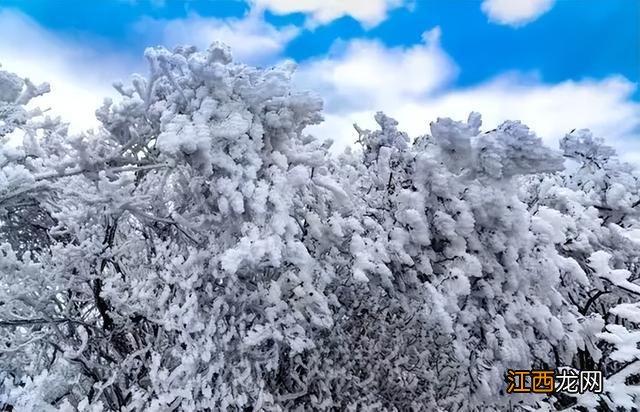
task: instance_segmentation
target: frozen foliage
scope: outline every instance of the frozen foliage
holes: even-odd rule
[[[216,43],[203,53],[189,47],[147,49],[150,73],[115,86],[122,98],[106,102],[97,112],[102,128],[72,137],[62,121],[25,108],[25,104],[48,89],[0,70],[0,404],[15,410],[121,411],[292,410],[503,410],[516,407],[542,409],[631,410],[640,403],[640,246],[631,234],[639,230],[640,189],[636,172],[618,161],[614,151],[586,131],[572,132],[561,141],[561,153],[544,146],[539,138],[520,122],[507,122],[486,133],[480,132],[481,116],[473,112],[465,123],[443,118],[431,124],[430,133],[412,140],[383,112],[376,115],[379,131],[357,129],[361,149],[330,156],[329,145],[303,133],[306,126],[321,121],[321,100],[290,88],[291,64],[261,70],[234,62],[228,49]],[[606,393],[577,395],[504,394],[506,369],[548,368],[602,369]]]

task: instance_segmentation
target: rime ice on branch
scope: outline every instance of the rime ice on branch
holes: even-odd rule
[[[584,130],[567,135],[561,142],[561,153],[544,146],[541,139],[520,122],[508,122],[482,133],[480,115],[473,112],[465,123],[444,118],[432,123],[429,134],[411,140],[394,119],[378,112],[379,131],[357,129],[361,148],[332,156],[326,143],[304,133],[305,126],[321,122],[321,100],[291,88],[292,64],[262,70],[234,62],[227,47],[216,43],[202,53],[191,47],[146,49],[149,73],[115,85],[122,97],[105,103],[96,113],[102,125],[98,130],[70,136],[64,123],[23,106],[47,89],[0,70],[0,404],[19,410],[161,410],[290,409],[472,410],[483,407],[501,410],[515,403],[532,408],[628,408],[640,403],[638,342],[640,246],[627,234],[638,229],[639,192],[638,173],[618,161],[614,152]],[[506,369],[554,368],[603,369],[605,394],[562,397],[504,395]],[[563,170],[566,158],[574,167]]]

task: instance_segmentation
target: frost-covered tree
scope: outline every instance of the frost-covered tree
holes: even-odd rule
[[[71,136],[63,122],[24,105],[48,89],[0,71],[0,405],[17,410],[99,411],[104,410],[504,410],[510,408],[632,410],[640,401],[638,244],[629,234],[638,227],[639,189],[636,171],[618,161],[613,151],[585,131],[568,134],[558,151],[547,148],[536,135],[520,122],[508,122],[482,134],[480,114],[472,113],[466,122],[438,118],[428,134],[411,140],[388,115],[376,114],[379,131],[357,129],[359,146],[335,157],[329,153],[330,143],[305,134],[304,127],[321,121],[321,100],[291,88],[292,64],[262,70],[234,62],[227,47],[216,43],[203,53],[189,47],[148,49],[149,74],[115,86],[122,96],[96,110],[102,126],[96,131]],[[562,395],[505,394],[506,369],[550,368],[602,369],[606,377],[604,394]]]
[[[578,402],[587,406],[615,409],[621,407],[630,410],[640,402],[640,368],[637,348],[640,343],[637,304],[640,299],[638,283],[640,258],[640,244],[628,234],[640,225],[640,184],[636,170],[618,160],[614,150],[586,130],[572,132],[563,138],[560,145],[564,155],[571,161],[567,170],[555,175],[535,178],[523,186],[523,197],[534,214],[545,213],[547,222],[554,228],[559,240],[557,247],[562,256],[580,267],[587,277],[579,284],[563,278],[562,294],[586,319],[582,322],[591,329],[584,346],[579,348],[578,355],[573,361],[573,366],[579,369],[601,369],[605,375],[606,396],[596,397],[588,395],[579,397]],[[631,352],[625,353],[625,348],[630,348]]]
[[[335,208],[344,208],[348,200],[323,166],[327,147],[300,133],[305,126],[320,120],[321,101],[304,93],[292,92],[289,87],[290,66],[260,70],[232,63],[227,49],[216,45],[203,54],[189,48],[172,53],[160,48],[147,50],[151,71],[149,78],[134,77],[131,87],[118,86],[124,99],[116,105],[108,102],[97,113],[105,128],[98,133],[63,139],[55,143],[70,146],[76,162],[67,165],[59,160],[38,178],[55,181],[47,186],[56,197],[55,224],[48,232],[54,241],[46,251],[21,257],[5,244],[2,275],[3,333],[3,342],[21,357],[2,356],[7,378],[3,387],[8,403],[37,409],[48,403],[64,407],[201,409],[285,404],[292,393],[303,392],[302,382],[279,376],[300,363],[304,352],[314,347],[313,335],[332,326],[333,321],[324,289],[333,278],[301,241],[305,213],[314,209],[322,225]],[[82,375],[78,383],[55,374]],[[27,353],[39,353],[37,366]]]
[[[466,124],[442,118],[431,125],[431,135],[418,138],[411,151],[403,150],[404,144],[383,143],[404,141],[394,122],[380,114],[376,118],[382,130],[378,132],[360,131],[362,141],[378,141],[365,147],[365,152],[377,146],[376,160],[363,170],[355,168],[351,174],[359,177],[363,197],[363,221],[371,228],[362,249],[368,258],[356,259],[367,263],[365,268],[389,284],[404,320],[399,331],[391,334],[400,338],[383,349],[415,352],[423,359],[408,362],[417,384],[408,398],[422,391],[431,392],[429,408],[474,409],[488,404],[499,410],[518,400],[514,395],[504,396],[503,376],[508,368],[552,367],[560,363],[559,356],[570,359],[583,335],[577,320],[577,312],[560,295],[560,273],[566,270],[578,278],[577,267],[560,260],[551,238],[537,231],[540,224],[517,197],[517,177],[561,169],[561,156],[542,146],[540,140],[521,124],[509,121],[488,134],[479,134],[480,116],[473,113]],[[374,316],[381,310],[375,306],[388,304],[388,298],[371,301]],[[418,340],[410,339],[411,347],[400,341],[412,337],[412,332],[423,335]]]

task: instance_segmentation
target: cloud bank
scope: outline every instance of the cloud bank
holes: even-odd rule
[[[353,143],[356,137],[351,123],[357,122],[363,127],[374,128],[373,115],[379,109],[398,119],[402,128],[414,136],[427,133],[429,122],[441,116],[465,120],[470,110],[483,113],[484,130],[490,130],[506,119],[520,119],[535,131],[550,145],[556,148],[558,139],[574,128],[589,128],[612,144],[625,160],[640,164],[640,104],[632,98],[637,86],[619,75],[600,79],[570,80],[554,84],[545,83],[530,73],[504,73],[472,87],[454,88],[456,76],[460,69],[440,44],[440,29],[436,27],[423,35],[421,41],[409,47],[388,47],[379,41],[367,39],[338,40],[328,55],[300,63],[295,79],[299,87],[312,90],[325,100],[325,123],[307,130],[321,137],[335,139],[337,150]],[[116,95],[111,86],[113,81],[127,78],[131,72],[147,71],[139,55],[136,60],[124,54],[109,53],[73,39],[66,38],[44,29],[20,13],[0,10],[0,61],[4,68],[30,78],[35,82],[49,81],[52,86],[52,93],[34,101],[41,106],[48,107],[71,123],[75,131],[96,126],[95,111],[105,96]],[[266,22],[261,14],[252,12],[240,19],[225,20],[191,15],[184,19],[164,20],[141,20],[134,28],[150,45],[163,43],[170,47],[183,42],[204,47],[217,38],[231,44],[237,60],[258,64],[279,61],[287,44],[299,33],[295,27],[278,28]]]

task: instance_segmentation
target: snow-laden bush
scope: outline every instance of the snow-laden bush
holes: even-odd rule
[[[629,235],[639,227],[639,176],[616,159],[615,152],[585,131],[572,132],[561,141],[561,153],[547,148],[535,134],[519,122],[509,122],[482,134],[480,114],[472,113],[466,123],[442,118],[431,124],[431,134],[410,140],[393,119],[378,113],[379,131],[357,130],[361,149],[333,156],[328,151],[330,145],[304,133],[305,127],[321,121],[321,100],[290,88],[291,64],[262,70],[233,62],[227,48],[215,44],[208,50],[151,48],[145,53],[151,69],[148,77],[134,76],[130,85],[116,84],[122,98],[97,110],[101,129],[72,137],[63,122],[26,109],[25,103],[48,89],[0,71],[0,405],[18,410],[158,410],[500,410],[519,407],[539,408],[632,409],[640,403],[640,292],[639,271],[640,244]],[[605,393],[580,395],[506,394],[506,369],[550,369],[561,367],[603,370]]]

